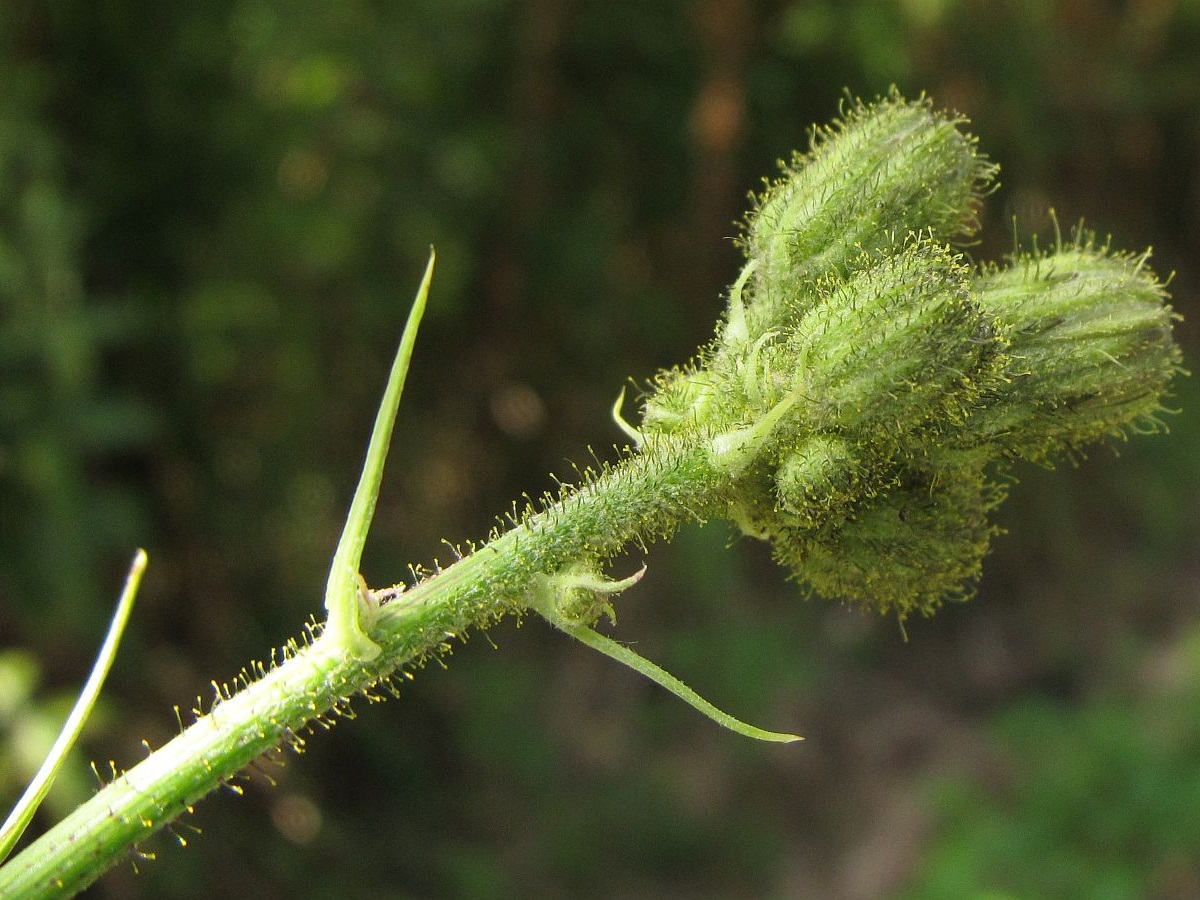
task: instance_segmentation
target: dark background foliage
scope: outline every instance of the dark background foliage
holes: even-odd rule
[[[607,412],[622,382],[684,360],[709,334],[739,259],[731,240],[751,189],[837,109],[843,89],[871,97],[894,85],[964,113],[1003,172],[975,256],[992,259],[1011,249],[1013,228],[1049,239],[1051,208],[1067,223],[1083,219],[1132,251],[1151,244],[1180,311],[1196,318],[1200,224],[1200,7],[1198,0],[903,0],[668,0],[412,0],[402,3],[211,0],[188,4],[16,0],[0,6],[0,653],[0,786],[14,798],[89,665],[133,547],[147,546],[152,561],[132,627],[84,746],[45,810],[43,824],[91,790],[86,759],[128,765],[176,732],[176,716],[315,614],[383,378],[430,242],[439,248],[439,269],[364,570],[374,584],[390,583],[441,552],[438,539],[480,538],[511,500],[620,440]],[[421,674],[399,701],[369,708],[267,778],[252,773],[242,800],[216,796],[156,846],[160,861],[119,867],[90,892],[95,897],[949,897],[1196,897],[1200,887],[1200,591],[1195,525],[1200,479],[1199,392],[1191,379],[1178,383],[1170,433],[1101,449],[1055,473],[1022,469],[976,600],[907,626],[799,595],[763,550],[717,522],[651,551],[646,581],[621,600],[618,634],[741,717],[808,736],[799,747],[759,746],[724,733],[660,690],[533,621],[500,625]],[[1196,326],[1185,321],[1180,338],[1194,355]]]

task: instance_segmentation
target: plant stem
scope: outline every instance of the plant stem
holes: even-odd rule
[[[447,648],[447,642],[472,627],[485,627],[508,613],[521,613],[533,579],[557,572],[572,561],[608,559],[627,545],[670,535],[682,522],[721,513],[732,478],[713,463],[707,450],[663,440],[612,467],[451,566],[426,579],[379,608],[369,635],[384,651],[373,660],[362,661],[318,638],[241,690],[226,696],[181,734],[117,778],[0,869],[0,896],[11,898],[61,897],[80,891],[154,834],[188,811],[195,802],[236,775],[257,758],[286,744],[302,744],[301,733],[346,713],[351,695],[368,692],[406,666],[416,665]]]

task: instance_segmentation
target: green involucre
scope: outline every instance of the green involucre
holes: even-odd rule
[[[782,456],[774,475],[775,499],[779,512],[790,517],[796,527],[812,527],[830,519],[854,497],[862,492],[862,468],[855,459],[855,451],[845,439],[831,434],[814,434],[810,439]]]
[[[978,409],[955,442],[968,447],[989,442],[1007,456],[1045,461],[1106,436],[1138,428],[1155,429],[1166,385],[1180,367],[1181,355],[1171,332],[1177,316],[1165,302],[1165,288],[1147,264],[1148,254],[1129,256],[1099,248],[1084,234],[1073,244],[1048,252],[1020,253],[1004,267],[987,267],[978,276],[973,287],[980,304],[1004,324],[1011,344],[1011,360],[1004,379]]]
[[[847,278],[831,279],[821,284],[816,302],[801,318],[789,341],[796,358],[805,360],[806,402],[803,408],[805,430],[834,430],[852,437],[861,446],[901,445],[912,441],[915,432],[947,428],[962,420],[976,397],[997,372],[1003,344],[992,322],[970,296],[967,268],[945,248],[922,240],[911,241],[883,256],[863,256]]]
[[[831,520],[818,529],[794,532],[792,540],[775,542],[776,556],[792,570],[794,576],[820,595],[856,600],[903,619],[911,613],[931,614],[945,601],[969,598],[996,529],[988,516],[1004,497],[1004,486],[989,479],[981,467],[908,467],[902,470],[891,489],[839,519]]]

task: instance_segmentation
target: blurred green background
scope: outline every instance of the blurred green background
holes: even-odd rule
[[[364,570],[374,585],[403,579],[407,564],[446,554],[438,539],[480,538],[513,498],[621,440],[607,413],[622,382],[686,359],[710,333],[739,257],[731,242],[750,190],[837,109],[844,88],[869,97],[894,85],[964,113],[1002,173],[975,256],[994,259],[1012,247],[1012,230],[1049,235],[1051,207],[1066,224],[1083,219],[1131,251],[1153,244],[1157,270],[1170,274],[1182,343],[1195,360],[1200,236],[1200,3],[1195,0],[614,1],[408,0],[404,3],[205,0],[189,4],[8,0],[0,17],[0,799],[15,798],[89,667],[134,546],[152,558],[132,627],[81,750],[37,824],[43,825],[92,790],[87,759],[130,765],[176,732],[175,716],[314,614],[388,364],[430,243],[440,263]],[[456,649],[448,669],[427,668],[399,701],[369,708],[266,779],[253,774],[243,799],[217,795],[156,846],[159,862],[118,867],[89,897],[594,898],[1187,898],[1200,896],[1200,432],[1196,378],[1178,382],[1170,435],[1137,439],[1052,473],[1023,468],[977,598],[907,627],[832,603],[802,601],[762,548],[717,523],[651,550],[647,579],[620,601],[620,636],[740,717],[808,736],[798,747],[760,746],[725,733],[657,688],[534,621],[504,624]]]

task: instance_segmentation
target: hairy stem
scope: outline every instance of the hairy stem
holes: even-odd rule
[[[648,450],[630,457],[451,566],[430,577],[380,608],[369,637],[383,649],[374,660],[356,659],[320,638],[215,706],[181,734],[116,779],[0,869],[0,896],[7,898],[59,897],[82,890],[153,834],[190,810],[193,803],[229,780],[256,759],[285,745],[303,743],[301,734],[344,713],[353,694],[367,692],[398,672],[444,650],[448,642],[471,627],[486,627],[505,614],[525,610],[532,582],[540,575],[556,572],[574,560],[609,558],[630,543],[665,535],[687,520],[722,513],[729,480],[702,449],[684,450],[665,439]]]

